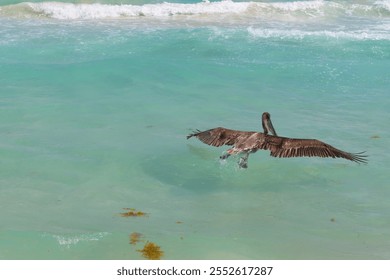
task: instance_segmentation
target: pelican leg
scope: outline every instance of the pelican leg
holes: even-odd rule
[[[240,159],[238,163],[239,167],[242,168],[248,168],[248,160],[250,152],[245,152],[243,156]]]

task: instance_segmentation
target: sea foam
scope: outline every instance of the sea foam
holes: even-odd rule
[[[64,246],[69,248],[70,246],[78,244],[79,242],[83,242],[98,241],[100,240],[109,234],[110,233],[104,232],[100,232],[96,233],[87,234],[73,235],[70,236],[66,235],[52,235],[53,238],[57,241],[59,245]]]
[[[247,30],[250,35],[256,38],[269,38],[292,39],[319,38],[337,39],[356,40],[360,41],[369,40],[383,40],[387,41],[390,40],[390,33],[387,33],[379,31],[357,30],[353,31],[349,30],[348,31],[338,30],[329,30],[311,31],[294,29],[290,30],[282,29],[275,29],[259,28],[249,27]],[[382,26],[385,27],[390,29],[390,26]]]
[[[121,5],[99,4],[79,4],[56,2],[43,2],[35,3],[27,2],[14,5],[4,6],[0,8],[0,15],[24,17],[45,17],[64,20],[87,19],[123,18],[144,17],[168,17],[184,15],[187,16],[194,16],[199,15],[212,17],[216,15],[226,15],[256,18],[261,19],[274,17],[287,20],[290,18],[312,18],[339,15],[358,15],[386,17],[390,16],[390,1],[377,1],[373,4],[353,4],[319,0],[313,1],[275,2],[270,3],[258,2],[237,2],[226,0],[224,1],[213,2],[205,1],[191,4],[166,2],[162,3],[138,5],[133,5],[125,4]]]
[[[390,0],[383,0],[381,1],[377,1],[373,4],[376,5],[378,7],[379,7],[385,10],[390,11]]]
[[[236,3],[229,1],[225,1],[221,2],[205,2],[193,4],[168,3],[137,5],[116,5],[94,4],[82,4],[60,3],[45,2],[43,3],[25,3],[34,13],[41,15],[57,19],[88,19],[111,18],[142,17],[165,17],[179,15],[219,14],[236,13],[234,14],[245,12],[250,4],[249,2],[241,3]]]

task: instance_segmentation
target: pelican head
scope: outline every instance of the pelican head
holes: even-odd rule
[[[272,125],[270,114],[268,112],[264,112],[262,115],[262,124],[264,132],[265,135],[266,133],[266,136],[269,132],[275,136],[277,136],[277,134],[274,129],[273,124]]]

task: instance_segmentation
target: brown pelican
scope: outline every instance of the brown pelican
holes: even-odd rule
[[[262,124],[264,132],[244,131],[233,130],[219,127],[204,131],[197,130],[187,136],[187,138],[196,137],[201,141],[206,144],[217,147],[224,145],[234,146],[227,150],[225,154],[220,157],[222,159],[227,159],[230,155],[243,154],[238,163],[240,168],[247,168],[247,163],[249,154],[254,153],[260,149],[270,151],[270,155],[274,157],[323,157],[342,158],[359,163],[367,163],[366,156],[361,153],[351,153],[345,152],[321,141],[314,139],[299,139],[283,137],[278,136],[275,131],[272,124],[269,113],[265,112],[262,116]],[[274,135],[268,135],[269,131]]]

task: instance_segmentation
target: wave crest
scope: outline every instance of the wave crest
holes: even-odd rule
[[[200,15],[205,16],[226,15],[246,17],[269,18],[286,19],[308,18],[340,15],[340,13],[346,15],[366,15],[382,17],[386,17],[390,16],[390,1],[377,1],[372,5],[339,3],[330,1],[324,1],[320,0],[312,1],[278,2],[267,3],[263,2],[235,2],[228,0],[218,2],[210,2],[206,1],[193,4],[171,3],[166,2],[157,4],[133,5],[86,4],[78,4],[55,2],[45,2],[33,3],[27,2],[19,4],[0,7],[0,15],[23,17],[45,17],[64,20],[86,19],[122,18],[145,17],[167,17],[185,15]]]
[[[366,40],[390,40],[390,34],[381,32],[366,32],[361,30],[353,31],[340,31],[324,30],[318,31],[296,30],[269,29],[249,27],[247,30],[249,34],[255,38],[267,38],[290,39],[297,39],[301,40],[307,38],[314,38],[316,37],[334,39],[342,39],[363,41]]]

